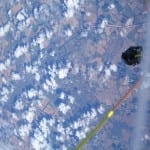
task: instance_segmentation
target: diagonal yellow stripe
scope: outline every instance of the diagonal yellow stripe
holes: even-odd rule
[[[82,150],[83,146],[88,143],[91,138],[106,124],[109,119],[113,116],[114,112],[113,110],[110,110],[102,119],[96,126],[96,127],[89,132],[86,137],[82,140],[81,141],[77,146],[75,150]]]

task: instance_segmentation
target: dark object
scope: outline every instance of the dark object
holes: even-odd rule
[[[127,65],[135,65],[140,63],[141,61],[143,49],[141,46],[131,46],[133,47],[129,47],[126,51],[122,53],[122,58]]]

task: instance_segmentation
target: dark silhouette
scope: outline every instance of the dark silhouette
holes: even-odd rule
[[[140,63],[141,61],[143,49],[141,46],[132,46],[130,47],[126,50],[126,51],[122,53],[122,58],[127,65],[135,65]]]

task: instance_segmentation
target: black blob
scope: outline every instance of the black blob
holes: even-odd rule
[[[133,47],[129,47],[126,51],[122,53],[122,58],[127,65],[133,65],[133,66],[137,64],[140,64],[142,56],[143,50],[144,49],[140,46],[131,46]]]

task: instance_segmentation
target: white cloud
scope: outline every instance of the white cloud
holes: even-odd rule
[[[16,17],[19,21],[21,21],[25,19],[25,15],[24,17],[23,13],[19,12]]]
[[[10,59],[7,59],[3,64],[1,61],[0,66],[0,72],[6,70],[8,66],[9,68],[10,64]]]
[[[25,68],[25,69],[27,73],[36,74],[34,75],[38,78],[39,77],[38,74],[39,76],[38,70],[38,66],[36,65],[27,65]]]
[[[50,119],[48,122],[50,126],[53,126],[55,122],[55,120],[54,119]]]
[[[21,78],[19,74],[17,73],[12,73],[12,80],[20,80]]]
[[[78,140],[80,140],[86,137],[86,133],[81,131],[76,131],[75,135],[80,139]]]
[[[61,135],[57,136],[56,135],[56,140],[59,141],[64,142],[64,137]]]
[[[69,18],[74,16],[75,11],[79,8],[79,0],[65,0],[65,4],[67,7],[67,13],[66,11],[65,16]]]
[[[60,123],[59,125],[58,123],[57,127],[57,131],[61,133],[62,134],[66,133],[65,132],[65,130]]]
[[[0,28],[0,37],[6,36],[4,35],[9,31],[10,27],[10,24],[8,22],[5,26],[1,27]]]
[[[53,34],[53,32],[46,30],[46,35],[47,39],[49,39],[50,40]]]
[[[3,102],[7,102],[9,93],[10,93],[10,90],[6,87],[2,87],[1,94],[0,92],[1,96],[0,101]]]
[[[45,83],[43,83],[43,89],[48,92],[49,90],[49,86]]]
[[[82,115],[81,118],[80,118],[76,121],[75,121],[70,125],[71,129],[75,130],[73,129],[77,130],[75,134],[77,138],[78,137],[81,141],[81,139],[85,138],[86,134],[89,132],[90,128],[90,124],[94,118],[95,120],[96,118],[98,114],[97,115],[97,110],[94,108],[92,108],[92,109]],[[71,132],[70,130],[69,132]]]
[[[68,37],[72,36],[72,31],[69,29],[65,31],[65,33]]]
[[[23,126],[19,127],[19,133],[21,137],[23,137],[28,136],[31,129],[31,125],[29,124],[24,124],[26,125],[21,125]]]
[[[37,95],[37,91],[35,89],[31,88],[30,91],[29,89],[27,93],[29,98],[32,98],[36,96]]]
[[[12,117],[14,120],[18,120],[18,118],[16,114],[14,113],[12,113]]]
[[[39,35],[36,41],[39,45],[41,50],[42,49],[46,47],[45,46],[44,42],[46,39],[46,37],[44,33],[43,33],[39,34]]]
[[[6,70],[6,67],[4,63],[0,63],[0,71],[2,71]]]
[[[34,8],[34,16],[37,20],[39,17],[39,13],[37,8]]]
[[[2,95],[8,95],[9,93],[9,92],[8,88],[4,87],[2,87],[1,94]]]
[[[111,72],[110,69],[105,69],[105,76],[107,79],[111,76]]]
[[[65,93],[63,92],[62,91],[59,97],[59,98],[64,99],[65,97]]]
[[[134,20],[133,18],[129,18],[126,22],[126,24],[124,25],[128,26],[132,25]]]
[[[77,129],[81,126],[80,125],[79,121],[76,121],[71,125],[73,129]]]
[[[50,56],[54,57],[55,55],[55,51],[52,51],[50,54]]]
[[[123,37],[125,37],[127,33],[127,30],[128,29],[124,28],[120,31],[120,35]]]
[[[10,59],[7,59],[5,62],[5,64],[7,67],[10,66],[10,61],[11,63]]]
[[[71,109],[69,105],[64,105],[66,104],[62,103],[58,106],[59,111],[60,111],[64,114],[65,114]]]
[[[0,101],[3,102],[7,102],[8,98],[8,95],[5,95],[1,97]]]
[[[71,104],[73,104],[75,100],[75,98],[73,96],[69,95],[68,98]]]
[[[62,145],[62,150],[67,150],[67,147],[64,145]]]
[[[31,140],[32,147],[33,145],[34,150],[41,150],[41,148],[40,143],[37,139],[33,138]]]
[[[19,14],[18,18],[17,18],[19,21],[17,25],[18,30],[23,31],[28,28],[30,27],[31,23],[31,18],[30,17],[25,19],[26,16],[27,18],[27,15],[23,14]],[[24,17],[23,18],[23,16],[24,16]]]
[[[114,72],[118,71],[117,70],[117,66],[114,64],[113,63],[110,67],[110,71],[111,70]]]
[[[40,80],[40,75],[37,71],[35,74],[35,80],[38,81]]]
[[[67,77],[68,71],[69,71],[68,68],[63,68],[58,71],[58,75],[59,79],[63,79]]]
[[[46,138],[50,132],[50,129],[48,127],[48,123],[46,119],[44,118],[43,118],[40,123],[40,128],[43,133],[44,138]]]
[[[24,54],[28,51],[28,46],[24,46],[26,45],[22,46],[18,46],[15,51],[14,54],[16,58],[18,58]]]
[[[100,65],[98,71],[101,72],[103,68],[103,65]]]
[[[37,65],[33,65],[32,68],[31,73],[33,74],[37,73],[38,69],[38,66]]]
[[[29,110],[25,113],[24,117],[30,124],[33,120],[35,115],[34,109],[29,108]]]
[[[107,19],[103,19],[101,25],[100,26],[101,28],[105,28],[108,23],[108,20]]]
[[[149,140],[150,142],[150,136],[147,134],[145,134],[144,137],[145,140]]]
[[[52,148],[49,142],[48,144],[47,141],[45,137],[44,137],[42,132],[38,129],[35,129],[34,138],[31,138],[31,142],[33,149],[38,150],[44,149],[45,150],[51,150]]]
[[[17,100],[15,104],[15,109],[20,110],[22,110],[24,107],[23,102],[19,100]]]
[[[25,66],[27,67],[25,68],[27,73],[31,72],[32,70],[32,66],[30,64],[29,66]]]
[[[101,104],[97,110],[100,114],[103,114],[105,111],[104,107],[103,107]]]
[[[95,109],[93,108],[92,108],[90,116],[91,119],[95,118],[97,115],[97,113]]]
[[[25,9],[20,9],[22,10],[18,12],[16,16],[16,18],[20,21],[22,21],[26,19],[24,18],[29,16],[28,15],[25,11]]]
[[[110,4],[108,8],[110,9],[114,9],[115,7],[116,6],[112,3],[113,4]]]
[[[44,138],[42,132],[38,129],[36,129],[34,135],[34,136],[39,142],[43,142],[44,140]]]
[[[46,85],[49,87],[47,88],[52,88],[50,89],[55,90],[58,86],[54,78],[51,77],[50,80],[46,79]]]
[[[2,82],[2,83],[7,84],[7,81],[5,77],[3,77],[1,78]]]
[[[50,66],[48,66],[49,71],[48,72],[50,76],[52,76],[53,79],[55,77],[57,72],[56,65],[54,63],[52,67]]]

